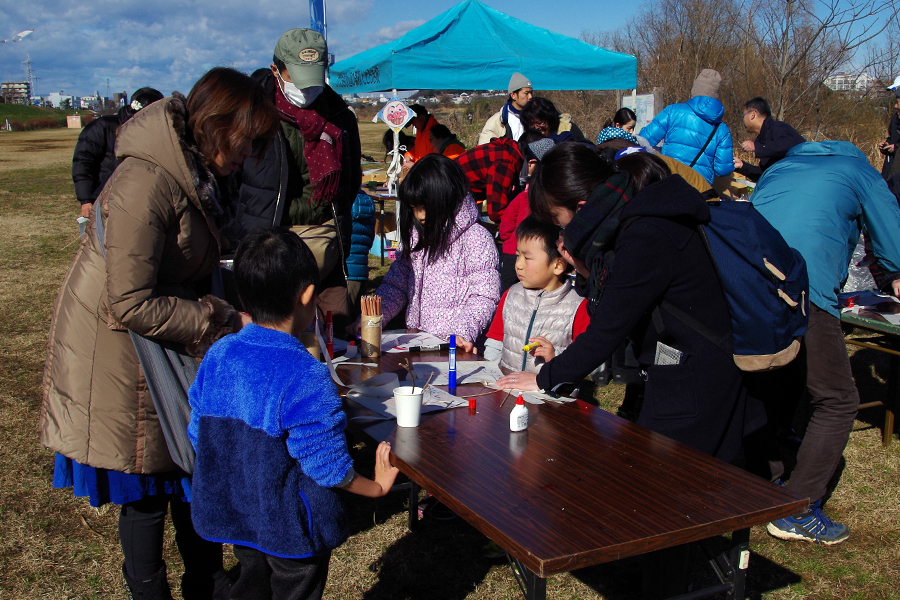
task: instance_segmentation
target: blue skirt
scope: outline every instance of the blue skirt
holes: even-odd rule
[[[164,495],[172,495],[180,497],[185,501],[190,501],[190,485],[188,476],[180,469],[166,473],[150,475],[131,474],[87,466],[56,453],[53,483],[53,488],[63,488],[72,487],[76,497],[89,497],[90,505],[96,507],[109,503],[120,505],[153,496]]]

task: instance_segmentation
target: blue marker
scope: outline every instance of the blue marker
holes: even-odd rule
[[[456,335],[450,335],[449,342],[449,363],[448,382],[449,392],[453,395],[455,395],[456,387]]]

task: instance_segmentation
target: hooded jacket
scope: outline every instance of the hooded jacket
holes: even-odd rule
[[[100,191],[119,163],[115,153],[116,132],[118,128],[132,117],[135,111],[125,105],[114,115],[101,116],[87,125],[79,135],[73,156],[72,175],[77,199],[81,203],[93,203]]]
[[[120,129],[116,149],[122,162],[101,192],[99,208],[92,211],[91,220],[58,296],[50,328],[39,428],[42,445],[82,464],[127,473],[147,474],[167,472],[176,468],[169,455],[153,403],[145,383],[128,329],[143,335],[188,346],[195,354],[229,331],[233,308],[209,295],[211,272],[219,266],[221,225],[230,215],[231,207],[186,131],[184,98],[179,95],[155,103],[140,112]],[[104,217],[106,258],[101,252],[93,219]]]
[[[404,250],[392,265],[376,293],[382,296],[382,309],[385,323],[407,306],[406,323],[408,328],[416,328],[444,339],[454,334],[473,342],[489,325],[499,302],[500,284],[497,249],[489,232],[478,223],[478,210],[471,196],[467,196],[458,210],[448,251],[430,264],[424,251],[410,253]],[[418,241],[418,232],[413,228],[409,242],[414,248]]]
[[[810,302],[838,318],[837,294],[846,278],[850,259],[858,241],[861,226],[865,227],[879,266],[886,273],[900,273],[900,207],[878,172],[870,166],[865,155],[849,141],[804,142],[790,149],[785,157],[769,167],[760,179],[752,196],[753,205],[782,235],[788,244],[800,252],[807,264],[810,288]]]
[[[722,120],[724,115],[724,108],[720,100],[707,96],[695,96],[687,102],[669,105],[640,131],[640,136],[644,137],[652,146],[656,146],[660,141],[665,140],[661,152],[687,165],[691,164],[709,138],[715,126],[719,124],[711,140],[693,167],[697,171],[711,184],[715,177],[727,175],[733,172],[733,143],[729,128]]]
[[[591,317],[590,326],[563,352],[545,364],[536,377],[539,388],[552,390],[564,383],[578,383],[599,365],[608,360],[626,337],[631,340],[646,383],[645,400],[637,423],[728,462],[737,455],[743,436],[762,424],[764,416],[755,403],[749,408],[739,372],[731,356],[666,311],[658,310],[662,325],[661,331],[653,322],[653,314],[664,300],[703,323],[717,335],[731,339],[731,322],[726,300],[714,266],[696,227],[709,220],[709,209],[702,195],[676,174],[641,189],[621,211],[621,225],[614,242],[615,258],[602,295]],[[683,353],[680,364],[659,365],[656,356],[659,341]]]

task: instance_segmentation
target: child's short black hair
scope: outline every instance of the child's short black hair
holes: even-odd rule
[[[253,230],[242,240],[236,252],[233,267],[238,294],[245,311],[250,314],[255,323],[272,324],[284,322],[293,312],[297,296],[310,285],[318,285],[319,276],[316,261],[311,251],[298,235],[283,227],[262,227]]]
[[[540,221],[532,215],[528,215],[516,228],[516,236],[517,240],[523,240],[536,239],[543,242],[544,249],[548,256],[548,261],[552,261],[557,258],[562,258],[557,245],[557,241],[559,237],[560,228],[554,224]]]

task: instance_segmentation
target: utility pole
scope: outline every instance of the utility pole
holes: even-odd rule
[[[29,83],[30,92],[30,96],[37,96],[35,89],[34,81],[36,79],[32,71],[30,57],[28,53],[26,53],[26,61],[22,62],[25,66],[26,79]],[[26,100],[29,105],[32,102],[30,97]]]

